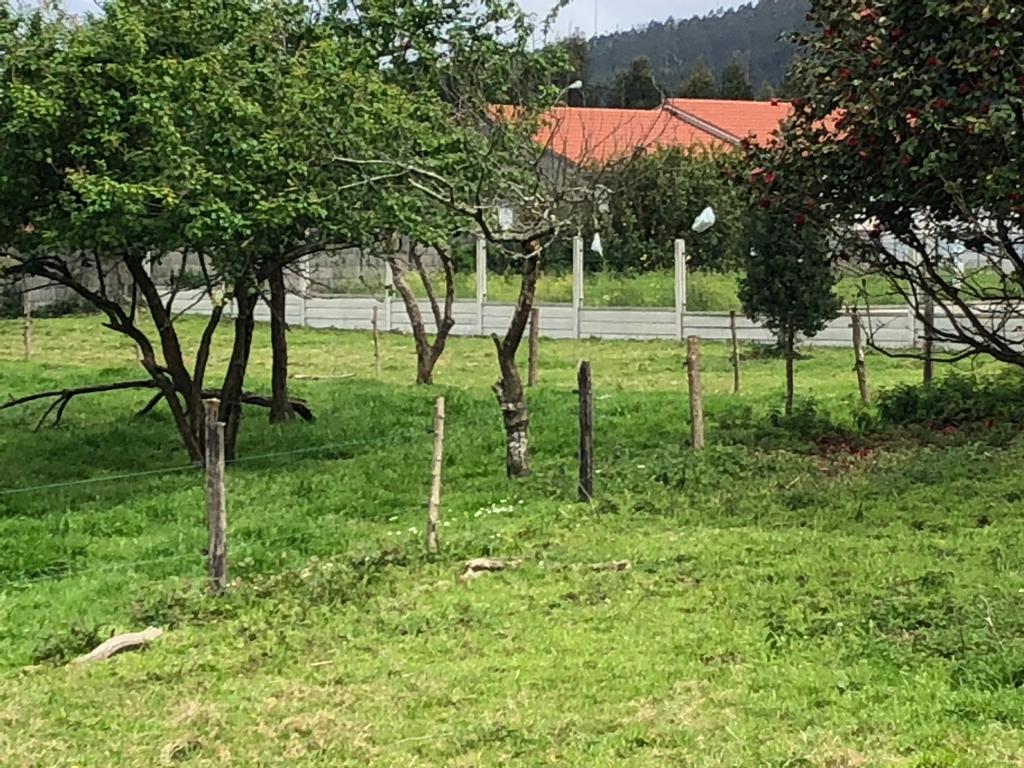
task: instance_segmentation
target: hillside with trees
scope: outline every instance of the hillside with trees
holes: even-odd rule
[[[749,81],[756,95],[763,96],[780,87],[796,48],[784,36],[803,27],[810,6],[808,0],[759,0],[728,10],[721,9],[706,16],[680,20],[653,21],[645,27],[601,36],[590,41],[588,60],[588,83],[610,85],[620,73],[628,71],[639,57],[647,58],[659,84],[668,92],[676,93],[697,71],[699,80],[706,82],[706,68],[718,82],[738,57],[749,67]]]

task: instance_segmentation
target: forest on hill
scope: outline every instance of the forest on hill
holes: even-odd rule
[[[749,82],[756,96],[765,96],[779,91],[795,51],[795,46],[786,39],[786,35],[803,27],[810,4],[807,0],[757,0],[729,10],[721,9],[705,16],[681,20],[652,21],[647,26],[595,37],[587,45],[587,74],[591,83],[610,86],[641,59],[646,59],[659,86],[672,96],[683,90],[696,71],[698,82],[707,77],[708,70],[718,83],[731,64],[742,62],[747,68]]]

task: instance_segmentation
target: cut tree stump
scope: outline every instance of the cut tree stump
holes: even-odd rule
[[[479,577],[485,573],[492,572],[497,572],[516,568],[522,563],[522,559],[507,560],[492,558],[477,558],[466,562],[463,574],[459,577],[459,581],[464,583]]]
[[[154,627],[150,627],[140,632],[123,634],[115,636],[106,641],[89,653],[76,658],[74,663],[86,663],[100,661],[105,661],[116,655],[126,651],[138,649],[162,636],[164,630]]]

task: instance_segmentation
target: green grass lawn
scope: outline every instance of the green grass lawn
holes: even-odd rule
[[[358,333],[298,330],[292,334],[293,390],[313,404],[318,422],[272,428],[261,411],[247,412],[239,463],[228,470],[230,591],[218,599],[205,593],[203,477],[191,469],[163,412],[132,420],[146,393],[100,395],[73,402],[61,427],[32,432],[43,406],[0,413],[0,766],[442,766],[957,767],[1024,765],[1024,443],[1015,438],[979,441],[960,435],[817,443],[793,423],[771,419],[783,397],[782,362],[745,349],[744,394],[734,397],[726,347],[705,348],[709,450],[691,453],[681,349],[672,343],[543,342],[540,387],[530,392],[535,474],[525,482],[506,481],[498,409],[489,390],[496,368],[490,341],[457,338],[439,367],[434,388],[415,388],[411,339],[385,336],[383,379],[374,378],[371,339]],[[91,317],[36,322],[36,359],[21,362],[20,324],[0,321],[0,396],[137,376],[133,351]],[[797,367],[801,411],[853,428],[859,412],[850,351],[814,350]],[[598,500],[588,507],[575,502],[575,367],[583,357],[594,363]],[[423,524],[429,485],[433,399],[449,398],[441,556],[423,554]],[[153,624],[167,633],[149,648],[94,667],[63,664],[111,634]],[[918,364],[871,355],[868,369],[876,389],[919,380]],[[464,560],[481,555],[523,559],[518,569],[457,582]],[[265,388],[270,378],[267,328],[257,330],[251,387]],[[178,471],[60,487],[66,482],[163,469]],[[222,330],[216,357],[222,361],[229,336]],[[185,322],[193,343],[202,326]]]

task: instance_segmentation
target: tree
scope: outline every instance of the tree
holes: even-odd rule
[[[720,81],[720,95],[722,99],[733,100],[752,100],[754,96],[754,90],[750,81],[748,60],[746,55],[736,52],[728,66],[722,71]]]
[[[327,161],[339,151],[363,155],[374,141],[401,146],[412,126],[429,124],[405,119],[429,108],[429,99],[411,103],[371,71],[362,42],[339,41],[311,23],[308,6],[300,2],[237,0],[193,4],[187,11],[141,0],[110,0],[102,14],[75,25],[53,10],[18,16],[4,28],[0,99],[0,193],[7,203],[0,215],[0,241],[12,276],[37,275],[70,288],[107,316],[107,326],[137,343],[148,378],[135,384],[161,392],[192,459],[202,460],[203,398],[220,397],[228,457],[234,457],[243,402],[269,402],[244,391],[257,300],[263,284],[294,261],[347,236],[364,200],[351,191],[365,187],[367,179],[341,176]],[[216,304],[192,362],[188,362],[175,327],[174,291],[162,296],[146,265],[175,257],[198,259],[206,292]],[[219,390],[205,386],[211,345],[228,298],[237,305],[231,356]],[[138,301],[148,309],[156,335],[135,319]],[[115,283],[115,277],[130,283],[126,296]]]
[[[613,88],[614,103],[609,106],[627,109],[650,109],[658,107],[664,99],[664,94],[657,84],[655,75],[650,62],[647,58],[642,56],[633,60],[629,68],[616,76]]]
[[[567,91],[565,95],[566,105],[571,106],[584,106],[591,105],[589,90],[591,83],[589,41],[579,32],[558,43],[563,48],[567,64],[566,72],[556,77],[554,81],[557,86],[564,89],[577,80],[583,82],[588,88]]]
[[[455,274],[454,263],[448,242],[431,246],[441,265],[441,277],[444,297],[438,297],[435,285],[437,275],[433,277],[424,265],[424,246],[411,240],[404,252],[386,257],[392,271],[395,286],[406,308],[412,330],[417,358],[416,384],[431,384],[433,380],[433,371],[445,349],[448,338],[454,326]],[[423,288],[431,313],[435,329],[434,339],[431,340],[418,300],[409,282],[409,272],[415,273]]]
[[[533,27],[522,13],[513,13],[504,28],[515,30],[500,41],[500,55],[491,54],[462,62],[454,79],[457,98],[447,98],[448,112],[437,125],[442,134],[458,145],[457,162],[442,153],[401,153],[392,149],[371,162],[350,158],[345,162],[380,173],[403,173],[404,183],[424,199],[443,206],[476,231],[519,268],[520,289],[505,335],[493,335],[500,375],[493,388],[503,421],[506,440],[506,473],[513,478],[529,474],[529,411],[515,357],[527,329],[546,249],[567,231],[576,231],[586,219],[584,213],[592,208],[595,191],[589,169],[550,162],[547,148],[534,141],[543,120],[550,119],[550,107],[562,96],[560,88],[549,86],[566,65],[556,48],[533,50]]]
[[[744,274],[740,284],[740,299],[745,312],[752,320],[763,320],[766,326],[776,332],[786,360],[786,389],[785,412],[788,417],[793,414],[795,348],[797,334],[812,337],[825,328],[828,322],[839,315],[840,301],[833,291],[837,277],[830,262],[828,243],[825,233],[810,224],[802,213],[759,209],[751,221],[752,246],[744,263]],[[774,183],[772,179],[765,179],[763,173],[754,173],[751,179],[755,189]]]
[[[714,76],[703,57],[699,57],[694,63],[684,81],[680,84],[676,95],[681,98],[704,99],[711,99],[718,95]]]
[[[947,361],[981,353],[1023,367],[1024,355],[1017,330],[1024,318],[1024,192],[1020,190],[1019,169],[1024,152],[1024,79],[1016,55],[1024,35],[1024,12],[1017,3],[1002,0],[986,3],[877,0],[850,11],[850,4],[839,0],[815,0],[812,9],[813,28],[802,38],[801,58],[795,63],[791,78],[805,97],[794,102],[795,112],[778,145],[768,150],[749,149],[753,161],[787,183],[764,191],[763,204],[775,208],[799,206],[805,216],[828,228],[840,254],[887,278],[925,324],[929,298],[942,320],[933,337],[947,349]],[[970,252],[982,268],[970,270],[950,254]]]
[[[708,205],[714,208],[717,218],[716,226],[698,238],[688,238],[688,259],[694,267],[713,270],[737,268],[747,249],[747,192],[729,180],[722,169],[735,166],[738,158],[735,154],[688,148],[670,148],[617,160],[596,174],[594,183],[611,189],[606,213],[595,212],[602,225],[602,232],[607,234],[605,266],[618,271],[649,271],[672,268],[672,242],[685,235],[690,222]]]

